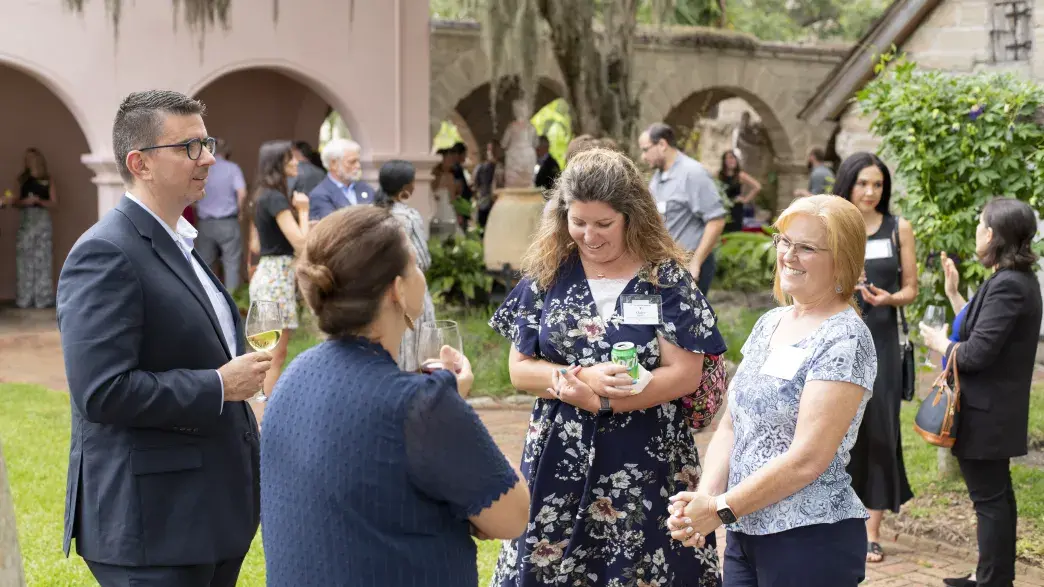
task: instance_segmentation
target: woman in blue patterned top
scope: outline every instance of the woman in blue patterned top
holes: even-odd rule
[[[867,537],[864,522],[868,514],[851,485],[846,468],[877,373],[877,359],[872,335],[851,303],[863,266],[866,240],[864,222],[858,209],[848,201],[831,196],[813,196],[797,200],[777,219],[775,295],[784,306],[770,311],[760,318],[742,349],[743,359],[731,384],[726,412],[708,448],[703,477],[696,492],[674,495],[668,527],[674,538],[697,547],[723,523],[729,524],[724,569],[725,587],[851,587],[864,580]]]
[[[442,362],[451,368],[426,375],[401,371],[395,361],[404,334],[422,310],[426,281],[399,221],[387,209],[356,205],[330,215],[313,227],[297,269],[301,290],[329,340],[301,354],[277,382],[278,391],[268,404],[261,442],[261,514],[268,586],[477,586],[476,549],[472,536],[512,539],[524,530],[529,506],[528,491],[461,394],[468,392],[473,378],[467,358],[444,346]]]
[[[513,342],[508,363],[512,382],[519,389],[536,396],[521,467],[532,493],[531,519],[524,535],[503,547],[491,585],[502,587],[565,585],[621,587],[639,585],[698,587],[719,586],[719,566],[713,542],[694,554],[664,532],[668,495],[695,487],[701,472],[692,434],[695,427],[709,422],[721,398],[693,395],[701,386],[701,376],[719,370],[725,345],[715,325],[715,316],[685,266],[635,165],[622,154],[597,148],[575,154],[558,180],[550,206],[523,264],[525,276],[490,321],[493,328]],[[654,375],[641,383],[623,374],[627,369],[611,362],[611,347],[620,342],[634,343],[639,364]]]

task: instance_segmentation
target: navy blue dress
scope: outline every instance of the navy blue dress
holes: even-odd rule
[[[515,485],[517,477],[477,416],[457,392],[455,376],[446,370],[429,375],[402,372],[384,348],[362,339],[356,338],[322,343],[299,356],[281,376],[266,411],[261,439],[261,521],[269,587],[306,585],[477,586],[476,547],[470,535],[468,517],[478,514]]]
[[[683,490],[695,490],[701,471],[693,436],[696,423],[708,420],[717,407],[683,397],[656,407],[602,418],[556,399],[536,399],[520,467],[531,491],[530,523],[524,536],[504,543],[491,585],[505,587],[556,585],[609,586],[658,585],[676,587],[719,586],[719,564],[712,535],[704,549],[691,549],[671,539],[666,529],[667,497]],[[522,280],[489,322],[495,330],[511,340],[520,353],[559,364],[589,366],[610,361],[611,345],[625,340],[636,344],[640,363],[650,371],[661,365],[658,336],[685,350],[718,356],[727,350],[713,312],[686,269],[671,261],[661,265],[655,273],[647,265],[625,287],[623,294],[661,295],[663,321],[658,325],[624,325],[620,298],[608,323],[599,316],[581,263],[575,255],[565,263],[557,281],[546,292],[528,279]]]

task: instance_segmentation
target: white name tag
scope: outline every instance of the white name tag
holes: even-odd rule
[[[793,346],[782,346],[771,349],[769,357],[763,366],[760,373],[788,381],[792,379],[798,370],[810,354],[810,350],[798,348]]]
[[[660,214],[666,214],[667,208],[667,203],[658,201],[657,204],[657,209]]]
[[[622,297],[621,304],[623,316],[623,323],[629,325],[659,325],[662,323],[661,308],[661,296],[657,295],[628,295]]]
[[[892,243],[890,239],[874,239],[868,241],[865,250],[865,260],[884,259],[893,257],[892,247]]]

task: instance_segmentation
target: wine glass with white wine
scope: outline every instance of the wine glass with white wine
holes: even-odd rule
[[[419,328],[417,347],[417,356],[421,372],[429,374],[435,370],[445,368],[456,370],[449,366],[443,366],[441,358],[441,350],[443,346],[449,346],[463,354],[462,340],[458,325],[455,321],[445,320],[437,320],[433,322],[421,324]]]
[[[260,300],[251,300],[246,321],[245,330],[247,343],[256,351],[263,352],[270,352],[278,345],[283,327],[282,313],[278,304],[272,301]],[[264,402],[268,399],[263,389],[259,389],[257,393],[251,400],[259,403]]]
[[[946,312],[943,306],[927,306],[924,316],[923,323],[931,328],[941,330],[946,326]],[[925,365],[932,368],[936,368],[930,359],[930,348],[925,356]]]

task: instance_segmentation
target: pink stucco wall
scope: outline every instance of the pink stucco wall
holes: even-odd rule
[[[257,145],[266,138],[301,138],[315,142],[319,123],[328,106],[338,111],[363,147],[364,176],[372,181],[381,162],[394,158],[414,160],[422,174],[431,169],[429,121],[429,24],[427,0],[298,0],[280,3],[279,21],[273,22],[270,0],[232,0],[229,30],[208,30],[201,48],[200,37],[173,19],[172,0],[124,1],[118,38],[100,0],[86,3],[84,15],[69,12],[60,0],[0,0],[0,121],[0,190],[14,179],[24,147],[35,144],[45,152],[70,207],[56,214],[56,265],[85,227],[116,202],[123,189],[115,175],[111,149],[111,122],[120,100],[129,92],[150,88],[168,88],[196,95],[208,103],[210,114],[206,119],[210,133],[227,135],[249,178],[252,174]],[[0,212],[0,300],[13,295],[13,221],[10,212]],[[412,202],[425,214],[432,208],[426,184],[422,186]]]

